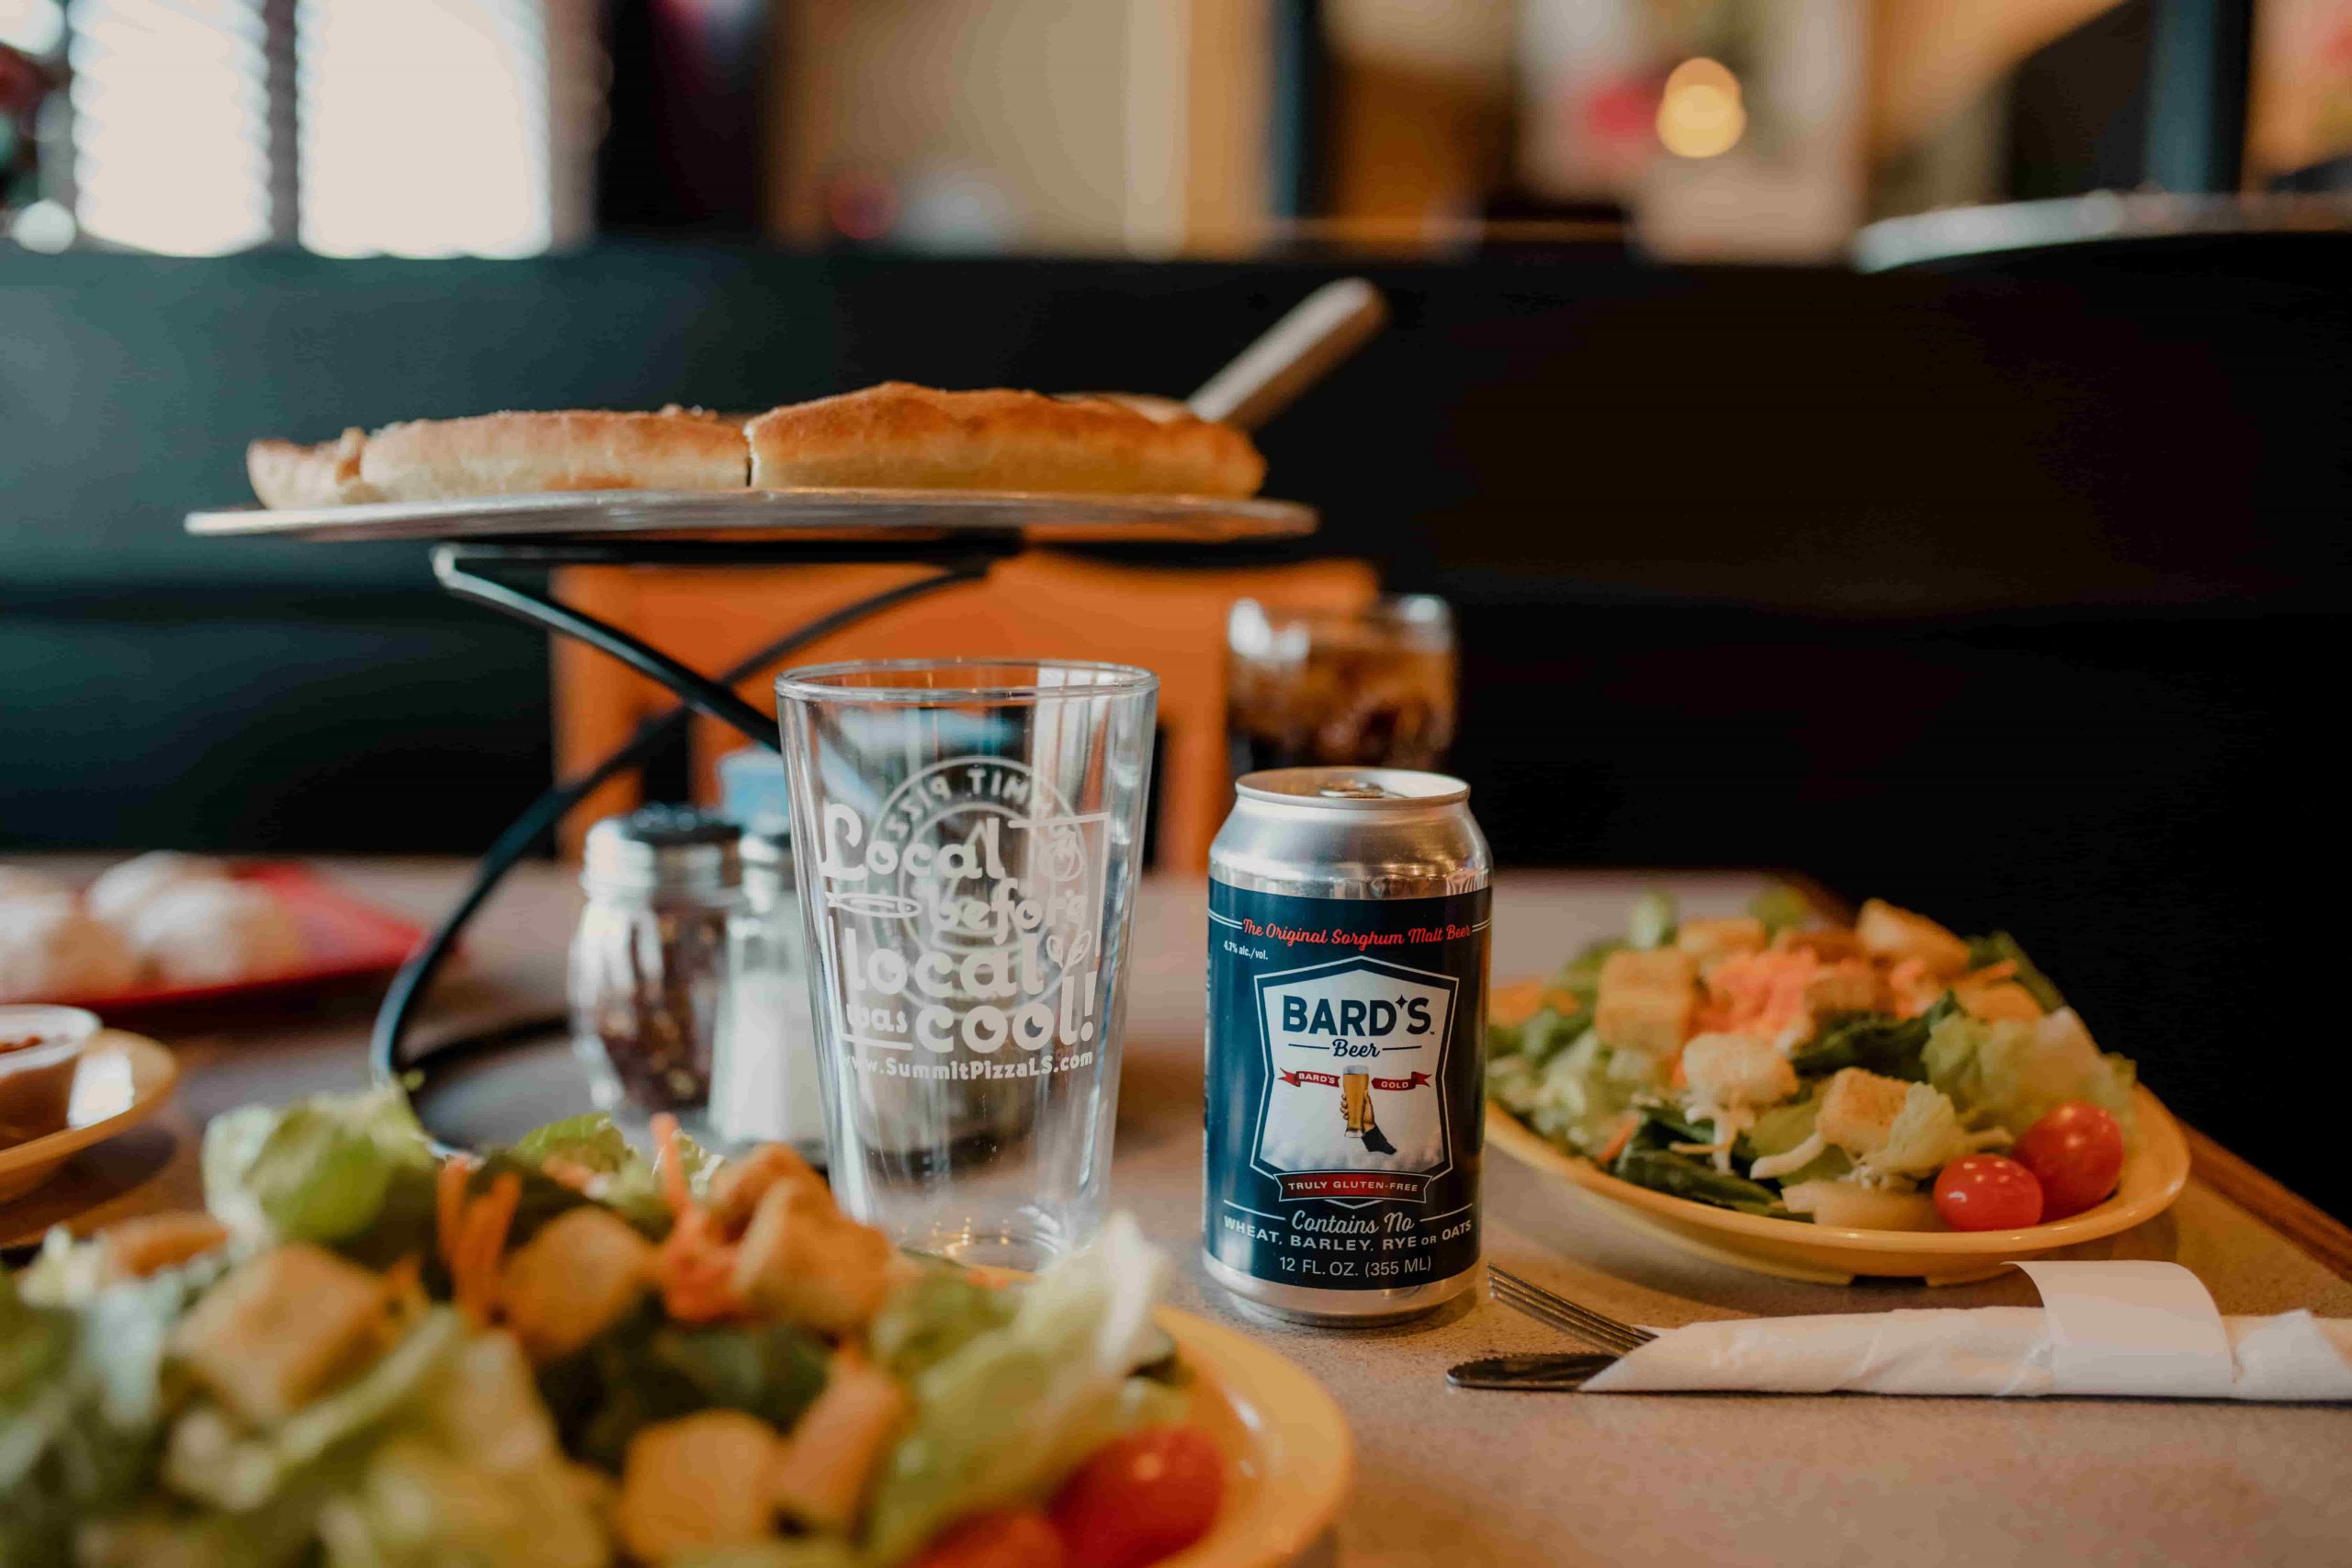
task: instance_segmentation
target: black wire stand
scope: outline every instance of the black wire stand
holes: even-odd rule
[[[434,577],[449,593],[587,644],[658,683],[680,699],[595,764],[544,792],[487,850],[462,896],[398,971],[373,1021],[368,1063],[377,1080],[409,1080],[428,1065],[436,1073],[538,1041],[566,1026],[562,1017],[529,1019],[441,1041],[418,1055],[408,1040],[428,991],[471,920],[507,874],[576,807],[605,782],[639,767],[699,711],[773,751],[781,750],[778,720],[736,695],[733,685],[786,661],[813,643],[898,605],[986,579],[993,567],[1035,544],[1216,543],[1308,534],[1316,525],[1313,511],[1286,502],[1180,497],[1057,497],[1015,492],[831,491],[695,493],[616,491],[427,503],[379,503],[299,512],[237,509],[190,513],[187,528],[198,536],[432,540]],[[705,674],[628,631],[555,597],[543,574],[562,566],[763,567],[843,564],[909,564],[925,574],[841,605],[768,641],[717,674]]]

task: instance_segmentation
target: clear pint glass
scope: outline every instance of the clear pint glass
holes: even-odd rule
[[[776,682],[793,818],[835,1190],[845,1209],[908,1247],[974,1263],[1033,1269],[1089,1241],[1103,1218],[1116,1103],[1131,912],[1140,855],[1156,714],[1157,677],[1143,670],[1091,662],[954,660],[865,661],[787,671]]]

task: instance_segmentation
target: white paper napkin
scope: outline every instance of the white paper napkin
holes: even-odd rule
[[[2043,1298],[2041,1308],[1941,1309],[1703,1323],[1665,1332],[1583,1385],[1587,1393],[1729,1391],[2004,1396],[2095,1395],[2283,1401],[2352,1401],[2352,1320],[2320,1319],[2302,1310],[2269,1317],[2222,1317],[2197,1277],[2177,1265],[2137,1260],[2021,1264]]]

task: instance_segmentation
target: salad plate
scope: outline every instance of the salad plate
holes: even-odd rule
[[[169,1050],[147,1037],[115,1030],[103,1030],[89,1040],[76,1066],[66,1125],[59,1131],[0,1149],[0,1203],[20,1197],[48,1181],[67,1160],[83,1150],[113,1138],[152,1117],[166,1104],[178,1076],[177,1063]]]
[[[2082,1017],[2009,932],[1962,936],[1926,916],[1872,898],[1848,919],[1792,887],[1770,887],[1741,915],[1684,919],[1669,897],[1653,892],[1633,905],[1623,934],[1589,942],[1552,975],[1501,987],[1489,998],[1487,1135],[1511,1156],[1607,1201],[1611,1213],[1687,1250],[1735,1266],[1815,1282],[1849,1283],[1858,1277],[1917,1277],[1934,1285],[1989,1278],[2009,1262],[2112,1236],[2161,1213],[2183,1190],[2190,1165],[2186,1137],[2124,1055],[2102,1049]]]
[[[1332,1525],[1350,1483],[1353,1444],[1343,1416],[1320,1384],[1294,1363],[1238,1333],[1189,1314],[1163,1307],[1157,1319],[1176,1343],[1179,1357],[1194,1373],[1191,1420],[1211,1432],[1228,1459],[1223,1506],[1208,1536],[1164,1563],[1166,1568],[1272,1568],[1292,1562]]]
[[[1747,1214],[1645,1188],[1611,1175],[1585,1157],[1566,1153],[1498,1105],[1488,1104],[1485,1129],[1490,1144],[1526,1166],[1603,1200],[1612,1216],[1687,1252],[1741,1269],[1805,1282],[1849,1286],[1858,1277],[1917,1277],[1931,1286],[1967,1283],[1995,1277],[2011,1262],[2118,1235],[2157,1216],[2172,1205],[2186,1185],[2191,1163],[2182,1129],[2154,1094],[2143,1088],[2133,1090],[2138,1146],[2126,1160],[2116,1194],[2093,1209],[2068,1218],[2013,1231],[1925,1232],[1866,1230]]]
[[[819,1174],[783,1145],[714,1157],[661,1117],[649,1157],[601,1115],[568,1119],[479,1155],[438,1155],[396,1085],[215,1115],[202,1141],[205,1208],[135,1215],[80,1238],[52,1230],[34,1260],[0,1279],[0,1561],[80,1562],[87,1568],[350,1568],[495,1562],[512,1568],[1274,1568],[1328,1530],[1348,1484],[1353,1447],[1338,1408],[1305,1371],[1231,1331],[1160,1305],[1170,1266],[1126,1215],[1033,1276],[1004,1276],[907,1253],[840,1211]]]

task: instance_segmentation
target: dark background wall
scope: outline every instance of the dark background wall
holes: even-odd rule
[[[1385,269],[1396,328],[1265,434],[1272,491],[1325,508],[1317,550],[1378,559],[1396,587],[1441,591],[1461,606],[1466,674],[1460,766],[1506,863],[1779,864],[1922,908],[1965,930],[2009,926],[2186,1115],[2340,1213],[2352,1213],[2324,1108],[2348,1085],[2329,998],[2344,844],[2332,732],[2352,479],[2352,309],[2342,247],[2311,240],[2013,258],[1987,271],[1868,277],[1825,270],[1656,270],[1611,252]],[[1184,391],[1332,268],[824,258],[649,245],[517,264],[0,255],[0,845],[478,850],[548,775],[545,651],[536,636],[433,592],[420,547],[194,541],[178,531],[186,509],[241,499],[245,439],[516,405],[757,407],[879,379]]]

